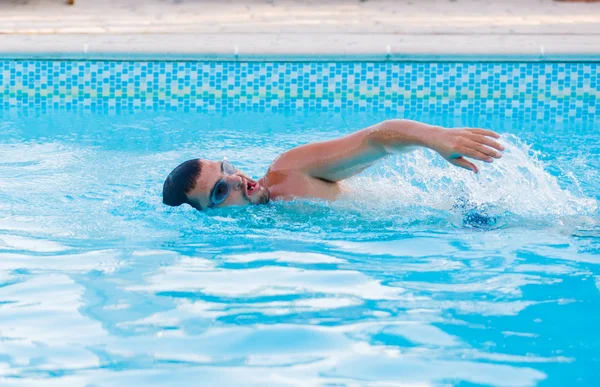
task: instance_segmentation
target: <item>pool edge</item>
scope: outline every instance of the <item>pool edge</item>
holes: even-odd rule
[[[0,59],[69,60],[128,60],[151,61],[213,61],[244,62],[267,61],[292,62],[340,62],[344,61],[381,62],[600,62],[600,45],[593,43],[598,36],[538,35],[444,35],[428,34],[414,35],[380,34],[353,35],[349,34],[330,35],[258,34],[206,34],[202,35],[182,34],[150,34],[128,35],[93,34],[34,34],[28,35],[0,34]]]

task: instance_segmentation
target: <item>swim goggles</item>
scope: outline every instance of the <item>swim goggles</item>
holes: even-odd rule
[[[211,192],[210,197],[210,203],[207,208],[213,208],[219,204],[226,200],[229,195],[230,191],[230,187],[227,182],[225,176],[216,183]],[[230,176],[235,174],[236,169],[228,160],[224,159],[221,166],[222,171],[224,175]]]

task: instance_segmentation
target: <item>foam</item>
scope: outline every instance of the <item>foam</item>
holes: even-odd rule
[[[393,157],[387,160],[378,168],[350,180],[340,203],[342,207],[350,203],[360,202],[360,206],[352,205],[370,211],[380,207],[389,214],[391,210],[405,209],[412,206],[419,206],[439,210],[450,210],[464,204],[494,214],[499,214],[507,212],[524,217],[550,217],[591,215],[598,210],[598,204],[596,200],[563,188],[559,183],[559,179],[548,172],[538,153],[514,135],[506,134],[501,137],[500,141],[506,149],[502,158],[490,164],[475,161],[480,170],[478,174],[453,166],[432,151],[424,149],[418,149],[411,153]],[[570,173],[569,180],[576,178]]]

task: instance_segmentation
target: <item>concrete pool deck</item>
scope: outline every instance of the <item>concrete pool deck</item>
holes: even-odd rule
[[[457,58],[471,57],[492,59],[502,57],[527,58],[531,60],[568,60],[574,56],[586,60],[598,60],[600,56],[600,3],[573,3],[548,0],[411,0],[360,0],[301,1],[279,0],[230,1],[206,0],[77,0],[74,6],[67,6],[64,0],[7,0],[0,2],[0,58],[89,58],[134,57],[149,59],[221,59],[228,60],[321,58],[352,57],[373,60]]]

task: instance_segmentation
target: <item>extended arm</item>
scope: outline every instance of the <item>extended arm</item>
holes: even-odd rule
[[[408,120],[389,120],[343,137],[328,141],[304,145],[293,149],[281,155],[272,165],[272,169],[296,170],[312,177],[334,182],[342,180],[361,172],[378,160],[390,154],[404,152],[416,146],[422,146],[434,150],[451,163],[477,173],[478,169],[474,164],[464,158],[464,156],[492,163],[493,158],[500,158],[503,147],[494,139],[500,136],[492,131],[480,129],[448,129]]]

